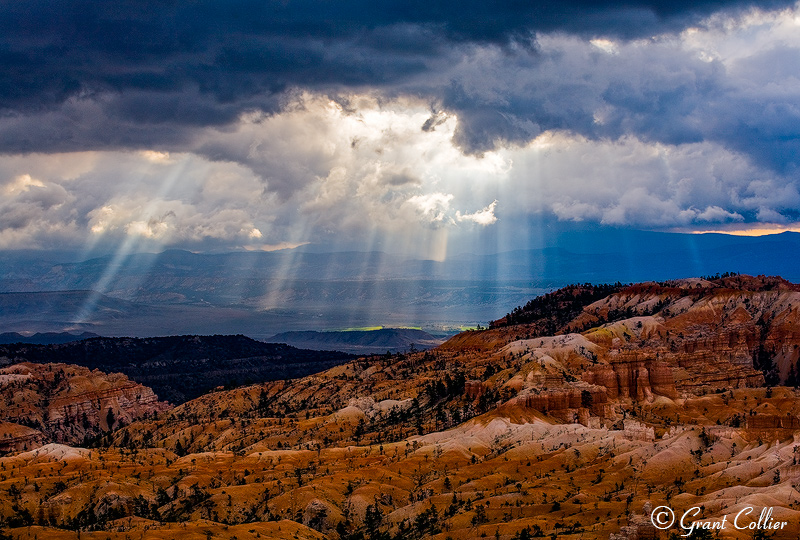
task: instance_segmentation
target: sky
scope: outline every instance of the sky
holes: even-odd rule
[[[311,1],[33,0],[0,3],[0,249],[69,249],[88,254],[124,245],[127,251],[154,251],[174,247],[195,251],[272,250],[306,246],[327,249],[378,250],[440,260],[459,252],[524,247],[537,232],[534,224],[692,232],[719,231],[747,234],[800,230],[800,5],[791,2],[587,0],[524,2]]]

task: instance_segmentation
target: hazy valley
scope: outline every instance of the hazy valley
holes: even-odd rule
[[[544,240],[529,249],[486,254],[460,254],[439,262],[377,252],[318,253],[298,250],[201,254],[172,249],[159,253],[124,253],[74,261],[75,255],[54,253],[43,259],[40,252],[6,252],[0,275],[0,332],[90,332],[105,336],[161,336],[191,334],[243,334],[260,340],[287,331],[325,331],[367,327],[416,327],[438,336],[451,335],[461,328],[483,325],[531,298],[570,283],[662,280],[724,272],[732,268],[751,274],[779,274],[791,280],[800,281],[798,267],[784,255],[800,249],[800,233],[790,233],[753,238],[724,235],[673,234],[606,229],[578,234],[569,231]]]

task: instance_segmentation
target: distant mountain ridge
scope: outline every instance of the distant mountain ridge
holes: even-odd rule
[[[131,300],[158,299],[157,291],[174,295],[164,301],[191,301],[202,296],[207,301],[225,304],[263,295],[263,285],[276,281],[319,282],[387,280],[454,280],[535,281],[544,286],[557,286],[572,282],[637,282],[649,279],[662,280],[732,271],[749,274],[781,275],[790,280],[800,281],[800,270],[787,255],[800,252],[800,233],[789,232],[755,237],[708,234],[703,235],[636,231],[600,232],[584,237],[567,237],[556,245],[520,249],[488,254],[464,254],[451,256],[442,261],[416,259],[377,251],[317,253],[292,250],[273,252],[237,252],[206,254],[170,249],[160,253],[134,253],[119,261],[110,255],[77,262],[55,263],[38,259],[36,252],[9,252],[3,255],[8,259],[0,268],[0,292],[94,290],[102,276],[111,275],[106,294]],[[237,283],[235,289],[220,286],[230,281]]]
[[[149,338],[111,338],[101,337],[54,345],[13,344],[0,346],[0,366],[23,362],[72,364],[109,373],[120,372],[139,383],[151,387],[162,400],[178,403],[191,399],[219,386],[231,386],[298,377],[324,370],[354,358],[354,356],[340,352],[304,350],[282,344],[267,344],[241,335],[227,336],[193,336],[189,335]]]
[[[5,332],[0,334],[0,345],[18,343],[22,343],[44,345],[66,343],[100,336],[90,332],[84,332],[80,334],[73,334],[69,332],[38,332],[32,335],[28,336],[15,332]]]
[[[324,332],[310,331],[293,331],[276,334],[264,341],[272,343],[284,343],[297,347],[322,350],[338,350],[359,354],[382,353],[387,351],[394,352],[404,352],[414,348],[418,350],[430,349],[445,341],[419,329],[389,328],[372,330],[328,331]]]
[[[518,249],[491,253],[450,255],[442,261],[416,259],[382,252],[312,252],[301,249],[270,252],[194,253],[173,249],[158,253],[135,253],[124,257],[104,256],[78,262],[71,258],[57,263],[54,255],[31,252],[4,252],[0,273],[0,330],[21,332],[64,331],[88,331],[104,335],[245,334],[262,339],[279,332],[383,325],[389,327],[411,326],[429,329],[445,325],[451,327],[472,326],[501,318],[510,305],[520,305],[535,297],[571,283],[633,283],[649,280],[662,281],[731,271],[754,275],[781,275],[792,281],[800,281],[800,234],[792,232],[755,237],[714,234],[681,234],[599,228],[585,233],[571,232]]]

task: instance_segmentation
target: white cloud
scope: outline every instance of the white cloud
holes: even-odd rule
[[[758,209],[757,216],[758,221],[766,223],[785,223],[789,221],[787,217],[772,209],[764,207]]]
[[[498,201],[495,200],[483,209],[469,214],[463,214],[459,211],[456,212],[456,219],[459,221],[470,221],[483,226],[487,226],[496,223],[497,219],[494,213]]]
[[[165,163],[169,162],[170,158],[169,152],[162,152],[151,150],[143,150],[139,152],[143,157],[149,161],[160,163]]]
[[[28,174],[23,174],[18,176],[3,186],[3,192],[8,197],[12,197],[24,192],[29,191],[31,187],[37,187],[44,188],[45,186],[41,181],[33,178]]]
[[[774,221],[785,213],[791,213],[800,199],[795,181],[759,167],[745,156],[713,143],[698,143],[673,146],[651,143],[628,137],[613,141],[595,141],[565,133],[547,135],[546,144],[533,143],[525,148],[500,152],[515,163],[508,182],[508,190],[515,196],[505,196],[506,205],[517,214],[551,210],[560,220],[591,221],[617,225],[661,228],[767,219]]]
[[[694,220],[700,222],[706,222],[723,223],[729,221],[743,221],[744,219],[742,215],[736,212],[729,212],[718,206],[707,206],[703,211],[697,211]]]
[[[711,142],[673,145],[650,142],[631,137],[598,141],[563,131],[548,131],[526,146],[503,149],[477,157],[463,154],[452,143],[458,118],[449,117],[430,132],[420,129],[430,114],[424,104],[406,100],[379,103],[369,96],[356,98],[363,109],[348,113],[321,97],[305,96],[303,107],[253,123],[244,120],[239,130],[215,134],[221,144],[236,146],[257,137],[268,150],[257,155],[258,165],[212,160],[190,153],[172,153],[166,161],[138,153],[118,152],[44,156],[28,161],[12,156],[0,157],[1,188],[5,194],[2,240],[7,247],[44,244],[50,239],[71,238],[74,245],[133,236],[166,245],[201,246],[207,242],[258,249],[340,239],[366,242],[398,237],[393,246],[439,258],[446,256],[448,242],[472,232],[458,224],[474,223],[483,227],[495,226],[502,216],[553,213],[558,219],[644,227],[685,227],[763,220],[779,223],[800,203],[796,182],[756,165],[746,156]],[[306,176],[300,181],[275,182],[253,172],[262,169]],[[284,132],[299,147],[281,145],[281,156],[268,143]],[[69,174],[59,175],[59,165],[70,164]],[[452,228],[449,234],[429,233]]]
[[[593,39],[589,41],[591,44],[604,52],[608,54],[618,54],[619,50],[617,44],[611,40],[605,39]]]
[[[159,240],[165,238],[169,232],[169,225],[164,218],[161,219],[151,219],[147,221],[130,221],[124,228],[127,235],[134,236],[140,236],[149,239],[155,239]]]
[[[424,219],[432,223],[444,221],[450,209],[450,203],[454,197],[452,194],[438,193],[432,193],[425,195],[417,195],[409,198],[407,202],[416,208]]]

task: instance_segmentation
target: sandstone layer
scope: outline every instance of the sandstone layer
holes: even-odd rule
[[[3,405],[0,427],[0,452],[31,450],[49,441],[78,445],[103,433],[169,409],[168,405],[160,401],[150,388],[136,383],[121,374],[107,374],[81,367],[61,364],[40,364],[22,363],[0,369],[0,401]]]

